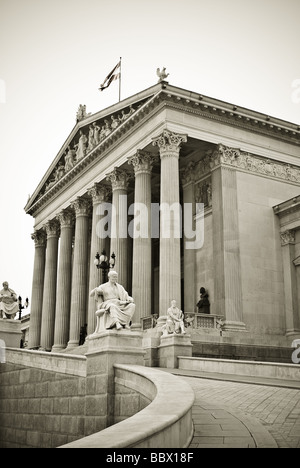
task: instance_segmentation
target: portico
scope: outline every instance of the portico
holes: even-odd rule
[[[88,293],[102,282],[101,273],[93,263],[96,253],[105,249],[108,254],[115,253],[119,281],[134,298],[136,305],[133,327],[141,328],[141,319],[156,314],[163,319],[173,298],[185,312],[195,312],[200,287],[205,286],[209,291],[212,314],[224,316],[224,331],[232,341],[245,335],[254,342],[263,342],[262,334],[267,334],[270,345],[280,337],[282,346],[286,345],[285,336],[291,330],[298,332],[299,324],[286,301],[300,301],[288,284],[299,282],[299,275],[285,271],[283,279],[282,270],[287,256],[297,263],[298,247],[281,257],[280,232],[272,207],[300,194],[300,133],[297,126],[276,119],[266,120],[264,115],[245,109],[234,109],[231,105],[171,86],[165,81],[153,87],[93,115],[85,116],[79,120],[25,207],[26,212],[35,218],[35,230],[32,236],[35,246],[29,348],[60,351],[78,347],[81,327],[87,322],[89,335],[95,331],[95,305]],[[71,166],[66,165],[66,156],[83,134],[87,135],[93,126],[107,128],[99,142],[85,150],[85,155]]]

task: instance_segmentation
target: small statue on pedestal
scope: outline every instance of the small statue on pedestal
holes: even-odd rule
[[[198,309],[198,313],[206,314],[210,314],[210,303],[208,298],[209,296],[205,288],[201,286],[200,291],[200,299],[198,303],[197,304]]]
[[[171,300],[171,307],[168,309],[167,314],[167,319],[166,324],[162,327],[163,335],[165,336],[171,334],[186,334],[185,328],[184,325],[184,315],[182,311],[177,307],[177,304],[175,300]]]

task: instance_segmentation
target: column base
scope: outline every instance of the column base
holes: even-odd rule
[[[185,334],[183,335],[172,334],[161,336],[160,346],[158,348],[159,367],[172,368],[178,368],[178,356],[192,357],[192,350],[193,346],[191,342],[191,335]]]
[[[67,349],[66,345],[53,345],[51,352],[58,353],[65,351],[66,347]]]
[[[79,346],[79,340],[71,340],[73,341],[69,341],[66,348],[64,349],[68,350],[73,349]]]
[[[295,336],[299,336],[300,334],[300,329],[290,329],[286,330],[286,336],[291,337]]]
[[[225,320],[224,322],[223,331],[247,331],[245,323],[241,322],[233,321],[229,321]]]

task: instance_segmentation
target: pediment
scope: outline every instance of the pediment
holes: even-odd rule
[[[89,155],[102,148],[106,148],[108,144],[117,138],[117,134],[126,132],[129,123],[135,121],[135,116],[138,110],[147,104],[153,97],[153,92],[144,97],[141,92],[137,100],[126,104],[127,100],[123,101],[119,106],[115,105],[103,112],[92,115],[86,113],[85,106],[80,105],[76,116],[77,122],[74,128],[60,151],[50,166],[33,195],[29,199],[25,207],[27,213],[32,214],[32,208],[37,202],[43,198],[47,199],[68,180],[80,171],[81,167],[88,163]]]

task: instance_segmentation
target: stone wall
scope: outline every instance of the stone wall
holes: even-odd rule
[[[53,448],[72,441],[76,440],[105,428],[107,423],[107,406],[102,404],[104,397],[106,403],[107,383],[105,376],[98,376],[97,382],[95,376],[87,377],[80,375],[85,364],[82,359],[81,366],[76,373],[70,369],[78,366],[78,357],[67,356],[68,370],[66,368],[64,356],[60,357],[38,352],[30,351],[7,350],[7,360],[23,361],[30,356],[31,362],[31,367],[15,362],[8,362],[0,365],[0,448],[21,448],[32,447]],[[41,368],[48,361],[49,370]]]

